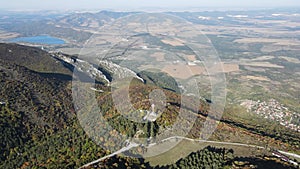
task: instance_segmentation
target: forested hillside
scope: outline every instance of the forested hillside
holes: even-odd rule
[[[37,48],[28,47],[14,44],[0,44],[0,129],[1,133],[0,138],[0,168],[73,168],[77,168],[94,160],[111,153],[95,143],[89,138],[81,127],[78,121],[72,100],[71,86],[72,74],[71,70],[67,68],[59,61],[55,59],[48,53]],[[138,80],[133,80],[130,90],[130,94],[135,94],[131,101],[136,109],[140,109],[149,110],[151,105],[147,97],[154,90],[160,88],[157,86],[163,86],[167,104],[166,109],[156,121],[140,124],[124,118],[118,113],[112,105],[113,103],[110,93],[110,88],[97,83],[96,87],[102,88],[103,92],[96,95],[105,117],[114,129],[130,137],[152,137],[157,135],[162,130],[171,126],[177,117],[181,99],[179,94],[173,91],[168,89],[172,87],[163,82],[157,85],[154,78],[151,84],[145,84]],[[114,156],[87,168],[207,168],[220,168],[233,165],[235,159],[232,150],[208,147],[204,149],[193,153],[171,165],[157,166],[152,166],[142,158],[133,158],[118,156]],[[201,102],[197,123],[191,131],[190,137],[195,137],[200,133],[197,129],[201,124],[203,120],[200,113],[207,114],[207,103]],[[193,99],[190,98],[189,104],[193,104]],[[143,74],[149,78],[151,74]],[[143,134],[137,135],[138,131]]]

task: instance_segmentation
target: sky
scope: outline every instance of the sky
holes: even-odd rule
[[[226,9],[235,8],[253,8],[258,7],[263,8],[286,7],[300,7],[300,0],[0,0],[0,9],[11,10],[78,10],[91,9],[89,10],[98,9],[127,10],[138,9],[156,8],[173,9],[171,8],[178,9],[205,8],[222,8]]]

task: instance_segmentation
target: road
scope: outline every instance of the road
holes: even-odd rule
[[[210,143],[217,144],[230,145],[239,146],[250,147],[255,148],[264,149],[265,147],[255,145],[239,143],[225,142],[213,141],[192,139],[190,138],[179,136],[172,136],[174,137],[170,137],[162,140],[162,142],[173,139],[181,139],[197,142]],[[279,150],[277,151],[285,155],[300,159],[300,155],[284,151]],[[151,144],[147,147],[145,148],[149,148],[157,144],[158,143],[153,143]]]
[[[185,137],[179,136],[174,136],[161,140],[161,142],[163,142],[174,139],[182,139],[191,141],[195,142],[199,142],[217,144],[230,145],[239,146],[250,147],[255,148],[264,149],[265,147],[254,145],[240,143],[224,142],[216,141],[212,141],[197,139],[193,139]],[[108,158],[121,153],[129,150],[132,148],[140,146],[139,144],[132,142],[127,141],[129,142],[129,145],[113,153],[103,157],[91,162],[86,164],[79,168],[80,169],[82,169],[91,165],[95,164]],[[291,156],[295,158],[299,158],[300,160],[300,155],[283,151],[279,150],[277,151],[285,155]],[[146,148],[149,148],[158,144],[159,143],[151,143],[153,144],[149,144]]]
[[[250,147],[264,149],[264,147],[260,146],[247,144],[239,143],[225,142],[213,141],[203,140],[197,139],[193,139],[185,137],[179,136],[174,136],[161,140],[163,142],[174,139],[181,139],[197,142],[210,143],[217,144],[230,145],[241,146]],[[158,143],[153,143],[151,144],[147,147],[145,148],[150,148],[150,147],[155,145]]]
[[[97,163],[106,159],[114,156],[123,152],[130,150],[132,148],[137,147],[140,145],[132,142],[130,142],[130,144],[128,146],[124,147],[121,149],[113,153],[98,159],[84,165],[79,168],[80,169],[82,169],[89,166]]]
[[[300,159],[300,155],[296,154],[283,151],[279,150],[277,151],[283,154],[288,156],[292,156],[292,157]]]

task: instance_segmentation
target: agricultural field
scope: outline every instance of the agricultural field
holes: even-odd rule
[[[300,18],[299,9],[283,10],[176,12],[151,13],[131,12],[115,12],[109,11],[72,13],[18,14],[1,14],[0,21],[0,81],[2,85],[0,102],[1,128],[4,132],[1,142],[0,167],[21,168],[79,168],[126,168],[183,168],[188,165],[207,168],[263,168],[271,166],[275,168],[297,168],[299,162],[300,146]],[[13,42],[15,38],[29,37],[33,38],[43,35],[62,40],[64,44],[50,44],[39,42]],[[286,156],[275,156],[280,152]]]

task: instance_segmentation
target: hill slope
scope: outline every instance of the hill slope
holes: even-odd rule
[[[13,44],[0,44],[0,131],[2,132],[0,136],[0,168],[77,168],[89,162],[104,156],[110,152],[104,150],[90,139],[85,133],[78,122],[72,101],[71,90],[71,71],[67,68],[59,61],[55,60],[50,54],[37,48],[29,47]],[[133,128],[144,130],[144,135],[156,135],[163,129],[171,126],[177,115],[180,104],[180,95],[174,92],[144,83],[139,80],[133,80],[130,89],[130,94],[136,94],[131,99],[134,108],[148,110],[150,109],[149,94],[156,89],[160,89],[164,91],[167,101],[167,107],[163,114],[159,117],[155,123],[146,123],[142,126],[126,119],[122,119],[119,113],[115,113],[109,87],[99,84],[95,85],[104,91],[97,94],[99,105],[103,105],[101,108],[106,110],[105,116],[115,129],[130,136],[134,136],[138,132]],[[115,168],[129,166],[133,168],[152,168],[143,159],[127,158],[117,156],[100,163],[95,167],[102,168],[112,168],[112,164]],[[233,124],[228,131],[224,129],[229,128],[227,123],[232,124],[224,119],[219,128],[216,132],[215,137],[225,135],[224,131],[237,134],[242,133],[246,133],[240,136],[251,135],[246,132],[251,130],[243,126]],[[199,129],[207,112],[204,102],[199,108],[204,115],[197,115],[198,121],[192,129],[190,135],[196,137],[199,133]],[[179,160],[179,162],[173,165],[190,163],[196,160],[185,160]],[[270,141],[272,139],[268,136],[261,136],[262,140]],[[211,155],[213,161],[220,155]],[[122,125],[113,126],[113,124],[117,124],[122,121]],[[255,133],[255,140],[259,133]],[[123,92],[121,87],[118,92]],[[276,143],[281,143],[278,139]],[[162,168],[167,167],[171,166],[162,166]]]
[[[26,67],[31,70],[43,73],[56,73],[60,74],[71,75],[71,71],[65,67],[59,62],[52,58],[50,54],[45,51],[42,50],[34,47],[30,47],[16,44],[10,44],[0,43],[0,59],[8,63],[10,63]]]

